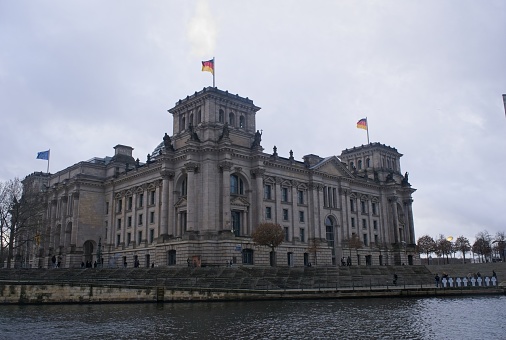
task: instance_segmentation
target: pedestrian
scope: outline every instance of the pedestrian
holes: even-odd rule
[[[495,270],[493,270],[492,273],[492,277],[497,279],[497,276]]]
[[[97,264],[98,265],[96,261],[94,261],[93,267],[96,268],[97,268]]]
[[[435,283],[436,287],[439,287],[439,284],[440,278],[438,274],[436,274],[435,277]]]
[[[127,261],[125,260],[123,264],[125,269],[126,267],[127,269]]]
[[[85,264],[83,260],[81,263],[81,268],[84,268],[85,266]]]
[[[54,254],[51,259],[53,269],[54,268],[56,267],[56,257]]]
[[[394,273],[393,282],[394,285],[397,285],[397,281],[398,277],[397,274]]]
[[[189,268],[191,265],[191,261],[189,257],[187,259],[187,264]]]

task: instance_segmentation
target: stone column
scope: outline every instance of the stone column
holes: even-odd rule
[[[263,197],[264,193],[263,186],[263,177],[265,173],[265,169],[256,168],[250,171],[255,180],[255,210],[252,212],[253,216],[253,223],[251,232],[262,222],[263,210]]]
[[[55,240],[56,222],[56,221],[57,199],[55,198],[51,200],[50,207],[51,210],[50,227],[51,232],[50,233],[49,247],[55,249],[56,245],[54,244]]]
[[[414,220],[412,208],[413,199],[409,199],[405,201],[408,209],[407,213],[408,215],[408,222],[409,224],[407,228],[408,234],[407,243],[410,244],[416,244],[415,239],[414,224]]]
[[[398,222],[398,213],[397,202],[398,198],[396,196],[392,196],[389,200],[392,205],[393,217],[393,223],[394,231],[395,243],[400,243],[399,225]]]
[[[281,196],[282,196],[281,187],[282,180],[280,177],[276,177],[275,182],[274,194],[275,196],[275,208],[273,213],[275,214],[274,218],[273,219],[275,223],[280,224],[282,223],[282,217]]]
[[[79,218],[78,220],[79,214],[79,192],[75,192],[72,194],[73,204],[73,215],[72,220],[71,241],[71,245],[73,245],[77,246],[77,232],[78,224]]]
[[[220,230],[225,230],[229,231],[232,230],[231,210],[230,203],[230,176],[233,163],[227,161],[219,162],[219,166],[222,172],[222,199],[223,200],[222,207],[222,222]]]
[[[65,244],[66,238],[65,239],[66,225],[67,210],[68,204],[68,197],[66,192],[65,195],[61,197],[61,215],[60,213],[61,219],[61,224],[62,226],[60,232],[60,246],[67,247],[70,245]]]
[[[160,223],[161,229],[160,231],[161,235],[169,235],[169,182],[174,178],[174,172],[166,170],[162,170],[160,173],[162,177],[162,191],[160,207],[161,209],[161,219]]]
[[[198,164],[194,162],[189,162],[185,164],[185,168],[187,173],[187,231],[196,231],[196,222],[198,210],[197,198],[196,193],[196,173],[198,169]]]

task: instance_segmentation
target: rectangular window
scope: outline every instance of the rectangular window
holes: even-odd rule
[[[139,208],[143,207],[144,195],[143,193],[140,193],[138,197],[138,207],[141,207]]]
[[[304,228],[300,228],[300,240],[301,242],[305,242],[305,230]]]
[[[304,204],[304,191],[300,190],[299,189],[297,194],[298,204]]]
[[[364,244],[365,246],[369,246],[368,241],[368,236],[367,234],[363,234]]]
[[[353,213],[355,210],[354,199],[350,199],[350,209]]]
[[[305,220],[304,211],[299,211],[299,222],[304,222]]]
[[[122,200],[120,199],[118,199],[117,204],[117,211],[118,213],[122,212]]]
[[[138,217],[138,225],[142,225],[143,223],[143,214],[139,214]]]
[[[106,202],[106,210],[105,214],[109,214],[109,202]]]
[[[366,212],[366,203],[365,201],[361,201],[361,211],[364,215]]]
[[[283,219],[284,221],[288,221],[289,217],[289,213],[288,209],[283,209]]]
[[[150,213],[150,223],[154,223],[155,221],[155,212],[153,211],[151,212]]]
[[[119,246],[120,244],[120,237],[121,237],[118,233],[116,240],[116,246]]]
[[[120,230],[121,228],[121,222],[122,222],[120,218],[118,219],[117,220],[117,229]]]
[[[265,212],[265,218],[267,219],[271,219],[272,217],[272,212],[271,214],[272,210],[271,207],[266,207]]]
[[[271,185],[265,185],[264,190],[264,199],[270,199],[268,200],[272,199],[271,191],[272,189]]]
[[[138,233],[137,244],[140,245],[142,241],[142,231],[138,231]]]
[[[332,225],[328,225],[327,227],[326,225],[326,238],[327,242],[330,247],[334,247],[334,228]]]
[[[355,228],[355,218],[352,217],[351,220],[351,228]]]
[[[127,227],[131,227],[132,225],[132,218],[133,217],[129,216],[127,218]]]
[[[128,198],[128,210],[132,210],[132,206],[133,198],[134,197],[130,196]]]
[[[154,241],[154,229],[150,229],[149,234],[149,242],[151,245]]]
[[[127,246],[130,246],[131,242],[131,233],[127,233]]]
[[[378,244],[378,235],[374,235],[374,241],[377,246]]]
[[[376,203],[373,202],[372,205],[372,214],[376,215],[377,213],[377,207]]]
[[[150,194],[150,205],[154,205],[155,203],[155,191],[151,191]]]
[[[362,219],[362,225],[363,229],[367,229],[367,223],[366,219]]]
[[[289,240],[289,229],[288,227],[284,227],[285,241],[288,242]]]
[[[375,219],[373,222],[373,229],[376,230],[377,230],[377,222]]]
[[[180,213],[180,225],[183,230],[186,230],[187,224],[187,213],[188,212],[184,211]]]
[[[283,187],[282,189],[281,187],[282,193],[282,202],[286,202],[290,201],[288,199],[288,188]]]

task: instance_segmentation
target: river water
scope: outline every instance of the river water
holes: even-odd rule
[[[272,301],[142,304],[43,305],[0,305],[0,339],[214,339],[506,339],[506,296],[487,296],[481,297],[339,299],[335,300]]]

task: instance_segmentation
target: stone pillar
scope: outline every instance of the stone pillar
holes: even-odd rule
[[[251,232],[262,222],[263,210],[263,197],[264,193],[263,186],[263,177],[265,173],[265,169],[256,168],[258,169],[252,169],[251,173],[255,180],[255,199],[256,203],[255,206],[255,210],[252,212],[253,216],[253,223]]]
[[[61,210],[60,214],[61,218],[60,242],[60,246],[67,247],[70,245],[65,244],[66,238],[65,239],[66,225],[67,210],[68,202],[68,197],[66,192],[65,195],[61,197]]]
[[[160,231],[161,235],[169,235],[169,182],[174,178],[174,172],[166,170],[162,170],[160,173],[162,177],[162,191],[160,207],[161,211],[161,219],[160,223],[161,229]]]
[[[196,224],[198,209],[197,199],[196,192],[196,175],[198,168],[198,164],[193,162],[189,162],[185,164],[185,167],[187,174],[187,231],[196,231]]]
[[[282,196],[281,187],[282,180],[280,177],[276,177],[275,182],[274,194],[275,196],[275,207],[273,212],[275,215],[273,219],[275,223],[280,224],[282,223],[282,217],[281,196]]]
[[[219,230],[225,230],[229,231],[232,230],[231,210],[230,203],[230,176],[233,163],[228,161],[224,161],[218,164],[222,172],[222,201],[223,199],[222,208],[222,224]]]
[[[399,230],[398,217],[397,198],[398,197],[394,196],[389,199],[389,200],[392,205],[393,217],[393,223],[394,231],[395,243],[400,243],[400,237]]]
[[[50,207],[51,211],[50,226],[50,231],[51,229],[50,236],[49,247],[55,249],[57,245],[54,244],[55,240],[56,226],[56,217],[57,203],[57,199],[55,198],[51,200]]]
[[[72,194],[73,204],[73,215],[72,220],[71,241],[71,245],[76,245],[77,247],[77,234],[78,224],[79,218],[78,220],[79,214],[79,192],[75,192]],[[111,213],[111,211],[108,212]]]
[[[407,243],[410,244],[416,244],[415,239],[414,224],[414,220],[412,208],[413,199],[409,199],[405,201],[408,211],[407,210],[408,218],[408,222],[409,224],[407,228],[408,234]]]

